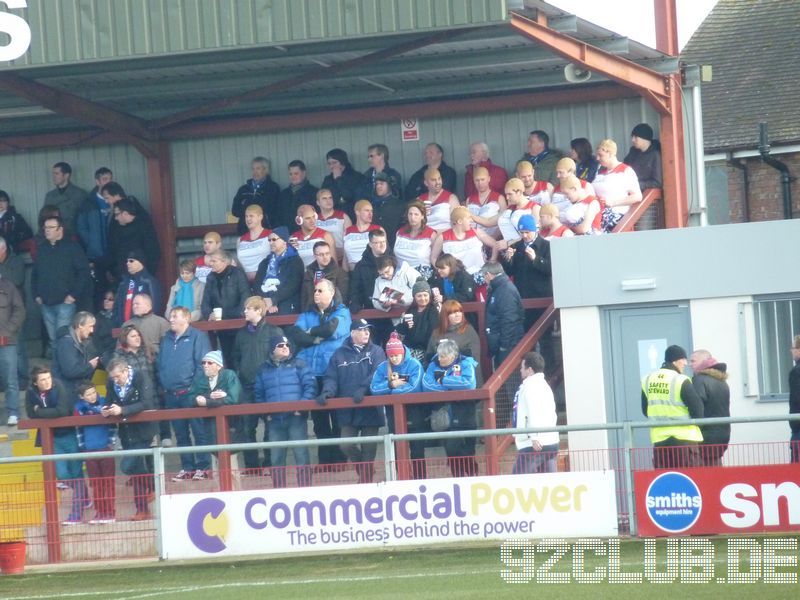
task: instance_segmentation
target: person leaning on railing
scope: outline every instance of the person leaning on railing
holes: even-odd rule
[[[477,361],[462,354],[454,340],[442,339],[437,346],[437,351],[427,368],[422,383],[422,392],[436,392],[475,389]],[[452,475],[456,477],[477,475],[478,467],[475,458],[476,437],[466,437],[464,438],[449,438],[445,440],[444,445]],[[448,425],[445,429],[452,431],[476,429],[475,401],[459,401],[444,406],[448,415]],[[432,422],[432,429],[442,430]]]

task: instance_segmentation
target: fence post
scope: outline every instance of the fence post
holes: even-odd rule
[[[637,536],[637,529],[635,499],[632,463],[633,437],[632,427],[630,421],[623,421],[624,441],[624,477],[626,488],[626,495],[628,507],[629,523],[629,532],[632,538]]]
[[[492,435],[484,437],[484,450],[486,458],[486,475],[497,475],[499,471],[498,440],[497,436]],[[497,429],[496,416],[496,411],[495,392],[490,389],[489,394],[489,399],[483,402],[484,429]]]
[[[162,541],[162,520],[160,512],[160,499],[164,491],[164,455],[160,446],[153,447],[154,483],[154,504],[152,511],[155,520],[156,530],[156,546],[157,554],[160,560],[164,560]]]
[[[395,464],[396,466],[395,456],[393,434],[388,433],[383,436],[384,452],[385,477],[387,482],[390,481],[394,481],[398,478],[396,477]]]
[[[398,479],[403,480],[411,479],[410,458],[409,445],[407,441],[402,441],[397,444],[396,452],[393,445],[393,453],[395,460],[396,475]],[[407,418],[406,407],[402,401],[403,396],[398,396],[395,400],[393,407],[395,421],[394,426],[396,434],[404,434],[408,433],[407,426]]]
[[[231,455],[230,451],[219,451],[217,455],[220,491],[224,492],[233,490],[233,482],[231,466]],[[230,440],[229,429],[226,415],[222,414],[218,414],[215,418],[215,424],[218,444],[229,444]]]
[[[57,563],[61,561],[61,549],[59,507],[59,496],[56,484],[56,463],[52,461],[43,461],[45,508],[46,531],[48,554],[48,560],[52,563]],[[54,429],[47,427],[42,427],[38,430],[43,455],[54,454]]]

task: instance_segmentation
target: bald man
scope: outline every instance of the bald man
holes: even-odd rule
[[[314,252],[314,247],[317,242],[322,241],[327,242],[334,252],[336,248],[333,236],[327,231],[317,226],[317,213],[313,206],[305,204],[297,208],[296,224],[301,227],[293,233],[290,238],[290,243],[295,249],[302,260],[305,268],[315,261]]]

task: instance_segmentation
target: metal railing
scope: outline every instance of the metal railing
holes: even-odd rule
[[[523,429],[501,428],[486,430],[431,432],[427,433],[390,433],[368,437],[278,442],[258,442],[242,444],[231,444],[226,441],[218,444],[185,448],[166,448],[156,447],[148,449],[23,457],[0,458],[0,464],[43,462],[45,472],[54,473],[55,461],[90,460],[103,457],[152,456],[154,465],[154,489],[156,498],[165,493],[165,457],[186,452],[213,452],[219,455],[219,492],[232,490],[232,473],[229,462],[225,466],[223,457],[239,451],[262,449],[329,446],[350,443],[379,443],[383,450],[383,471],[387,481],[409,478],[410,462],[407,456],[403,457],[398,450],[409,442],[472,438],[484,438],[485,475],[500,474],[498,467],[501,456],[489,454],[490,440],[522,433],[537,433],[551,431],[562,433],[588,431],[624,431],[623,447],[592,451],[578,451],[574,453],[592,452],[598,455],[586,464],[589,469],[614,469],[618,475],[618,510],[621,521],[626,518],[631,536],[637,536],[636,508],[633,471],[653,468],[633,459],[636,452],[651,452],[653,449],[636,449],[633,444],[633,430],[679,424],[708,425],[800,421],[800,414],[751,417],[710,418],[675,421],[641,421],[559,426],[554,428],[527,428]],[[45,477],[45,525],[48,561],[61,562],[61,534],[56,479]],[[457,401],[465,396],[465,392],[449,392],[440,394],[441,401]],[[71,417],[59,420],[63,425],[80,423],[85,426],[90,417]],[[330,408],[342,408],[346,406],[343,398],[331,402]],[[304,403],[280,403],[282,411],[292,410],[292,406],[303,404]],[[157,501],[154,512],[157,534],[160,527]],[[199,409],[182,409],[171,412],[176,413],[196,413]],[[248,405],[228,408],[256,409],[261,407]],[[566,470],[586,470],[573,463]],[[788,448],[788,441],[773,442],[783,448]],[[256,414],[252,409],[236,414]],[[153,420],[149,414],[138,420]],[[374,397],[374,405],[383,400],[379,397]],[[622,464],[614,466],[621,459]]]

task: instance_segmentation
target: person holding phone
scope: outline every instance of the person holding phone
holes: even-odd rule
[[[80,311],[74,315],[70,326],[60,329],[55,348],[52,367],[53,376],[63,383],[65,389],[71,401],[77,397],[76,386],[86,380],[91,380],[100,360],[98,356],[92,356],[91,348],[89,341],[95,327],[96,319],[90,312]]]

